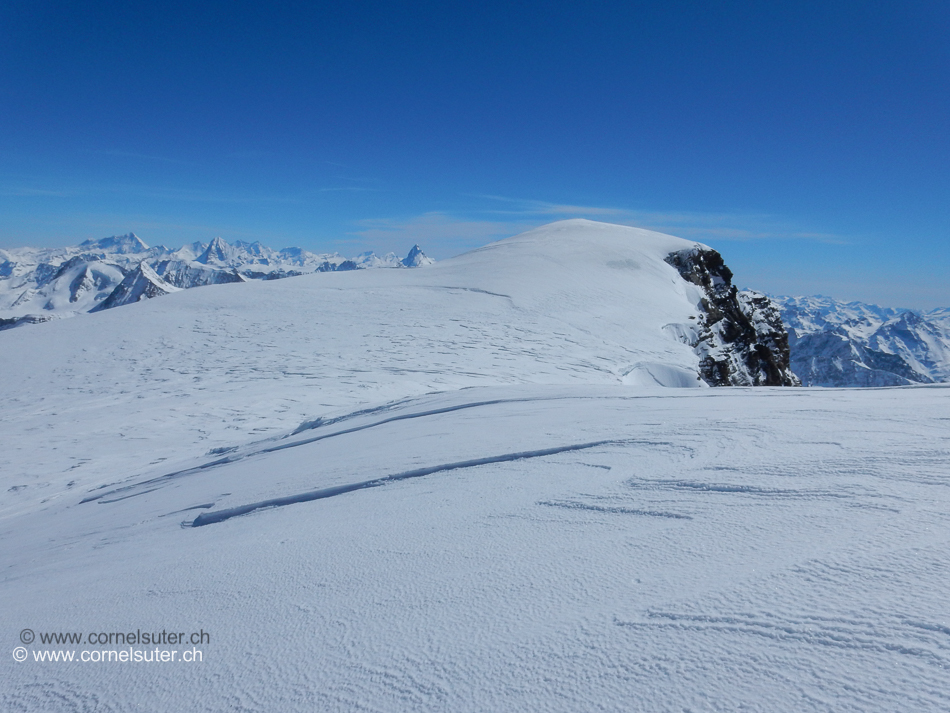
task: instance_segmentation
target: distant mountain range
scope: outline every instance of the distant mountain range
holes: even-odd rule
[[[890,386],[950,381],[950,309],[945,308],[922,312],[904,309],[895,309],[857,302],[842,302],[826,297],[780,297],[772,298],[779,308],[789,336],[792,369],[805,386]]]
[[[260,279],[275,279],[312,273],[378,268],[414,268],[434,263],[416,244],[402,260],[394,252],[381,257],[372,252],[365,252],[352,259],[335,254],[317,254],[299,248],[271,249],[258,242],[235,241],[232,245],[218,236],[208,244],[196,242],[174,250],[162,246],[150,247],[133,233],[62,248],[19,248],[0,251],[0,329],[106,309],[192,287]]]

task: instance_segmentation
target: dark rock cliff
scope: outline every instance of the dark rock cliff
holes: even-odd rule
[[[702,313],[698,327],[698,337],[692,345],[700,357],[700,375],[709,386],[799,386],[800,382],[791,370],[788,337],[778,309],[767,296],[753,291],[740,291],[732,285],[732,273],[716,250],[696,247],[670,254],[665,260],[687,281],[700,288]]]

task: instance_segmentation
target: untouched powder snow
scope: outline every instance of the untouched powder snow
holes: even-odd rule
[[[688,343],[701,295],[663,259],[697,244],[645,230],[566,220],[421,269],[337,272],[184,291],[90,315],[1,333],[0,596],[7,652],[0,663],[0,711],[565,711],[942,711],[950,707],[947,609],[950,387],[939,385],[886,389],[670,388],[697,385],[698,357]],[[201,662],[81,662],[82,651],[156,650],[201,651]],[[89,633],[205,632],[211,639],[149,646],[90,643]],[[78,633],[77,644],[43,644],[48,633]],[[74,661],[37,661],[47,651],[73,651]]]

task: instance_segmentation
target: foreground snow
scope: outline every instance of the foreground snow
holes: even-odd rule
[[[736,389],[675,391],[600,386],[476,388],[412,400],[239,449],[229,464],[190,470],[210,458],[153,468],[131,479],[118,470],[111,487],[63,496],[3,521],[1,601],[10,649],[18,631],[200,631],[211,633],[201,664],[16,662],[7,655],[0,666],[3,710],[382,710],[615,710],[945,710],[950,703],[946,575],[948,567],[947,387],[877,390]],[[262,509],[201,527],[190,526],[200,514],[423,469],[431,473],[306,502]],[[482,458],[497,462],[439,471],[438,466]]]
[[[400,398],[479,385],[533,383],[656,384],[705,386],[697,376],[698,356],[679,337],[697,323],[698,288],[683,281],[662,257],[692,243],[646,231],[606,226],[571,221],[566,229],[530,234],[419,270],[366,270],[301,276],[286,280],[228,284],[185,291],[83,317],[5,331],[0,342],[6,378],[0,382],[0,428],[4,434],[0,470],[14,481],[0,491],[0,512],[45,498],[72,482],[79,489],[95,487],[118,471],[205,452],[297,427],[304,420]]]

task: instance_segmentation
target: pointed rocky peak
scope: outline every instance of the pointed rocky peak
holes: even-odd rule
[[[89,312],[95,312],[149,299],[179,291],[179,289],[163,280],[147,263],[143,261],[121,281],[107,298]]]
[[[215,237],[202,254],[195,261],[205,264],[226,264],[236,256],[236,249],[220,237]]]
[[[402,264],[407,267],[419,267],[434,264],[434,260],[425,255],[420,246],[416,243],[409,252],[406,258],[402,260]]]

